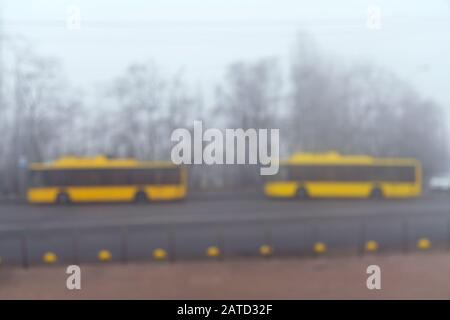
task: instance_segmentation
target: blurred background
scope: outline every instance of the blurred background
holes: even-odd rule
[[[2,187],[5,192],[18,192],[18,163],[47,161],[69,154],[82,156],[104,154],[116,157],[134,157],[140,159],[170,159],[170,134],[176,128],[192,127],[194,119],[204,120],[205,126],[223,128],[281,128],[281,150],[284,157],[296,151],[328,151],[385,156],[412,156],[423,160],[427,176],[448,168],[448,134],[446,124],[449,117],[448,74],[450,63],[447,57],[450,49],[445,40],[450,26],[448,1],[437,0],[428,3],[400,1],[352,2],[340,5],[325,1],[314,4],[295,1],[273,2],[216,2],[209,4],[199,1],[179,1],[143,3],[133,0],[126,5],[119,2],[63,1],[56,3],[49,1],[2,1],[1,33],[1,157]],[[248,175],[224,173],[221,166],[194,170],[190,182],[196,187],[250,185],[255,179]],[[370,7],[379,8],[379,17],[370,13]]]
[[[34,264],[107,261],[178,260],[206,257],[217,259],[224,256],[319,255],[333,252],[362,254],[371,240],[370,251],[406,252],[433,249],[446,250],[450,245],[450,193],[431,190],[449,191],[450,187],[449,131],[450,109],[449,77],[450,73],[450,4],[449,0],[417,1],[396,0],[358,1],[241,0],[215,1],[188,0],[142,1],[49,1],[2,0],[0,4],[0,228],[0,264],[27,267]],[[335,151],[345,155],[418,159],[422,164],[421,196],[413,199],[391,200],[276,200],[263,198],[264,183],[255,165],[188,165],[188,195],[184,202],[140,206],[132,205],[31,206],[24,203],[29,181],[27,170],[32,163],[42,163],[69,156],[84,157],[132,158],[141,161],[170,161],[171,133],[178,128],[192,129],[194,120],[201,120],[206,128],[280,129],[280,156],[285,159],[297,152],[320,153]]]

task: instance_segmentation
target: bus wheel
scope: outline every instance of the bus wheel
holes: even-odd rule
[[[71,203],[70,198],[67,193],[59,193],[57,197],[57,203],[61,205],[67,205]]]
[[[138,203],[144,203],[148,202],[148,198],[145,192],[141,191],[137,193],[135,197],[135,202]]]
[[[370,198],[373,199],[382,199],[383,197],[383,193],[381,189],[377,187],[375,188],[371,191]]]
[[[298,189],[296,194],[297,198],[302,199],[308,199],[309,197],[307,190],[303,187],[302,187],[298,188]]]

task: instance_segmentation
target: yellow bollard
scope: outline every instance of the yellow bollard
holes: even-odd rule
[[[215,257],[219,257],[220,255],[220,249],[216,246],[211,246],[207,248],[206,252],[206,256],[213,258]]]
[[[371,241],[367,241],[365,246],[365,250],[369,252],[374,252],[378,250],[379,246],[377,242],[373,240],[369,240]]]
[[[426,238],[422,238],[417,241],[417,248],[421,250],[427,250],[431,248],[431,241]]]
[[[327,249],[326,244],[321,242],[318,242],[314,244],[314,252],[317,254],[322,254],[326,253]]]
[[[98,254],[98,260],[103,262],[110,261],[112,259],[112,255],[110,251],[106,250],[100,250]]]
[[[273,254],[273,248],[271,246],[267,245],[262,245],[261,247],[260,245],[259,251],[262,256],[269,256]]]
[[[58,259],[56,254],[52,252],[46,252],[42,257],[42,261],[47,264],[52,264],[56,263]]]
[[[168,255],[166,251],[164,249],[158,248],[153,251],[153,258],[156,260],[160,260],[158,261],[164,260],[166,259]]]

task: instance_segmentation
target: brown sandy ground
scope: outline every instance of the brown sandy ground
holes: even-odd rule
[[[27,269],[0,267],[0,299],[188,299],[397,299],[450,299],[450,253],[422,253],[405,255],[379,255],[360,257],[302,258],[292,258],[259,260],[209,261],[166,263],[144,263],[123,265],[111,264],[82,265],[82,290],[69,291],[66,287],[66,278],[65,267],[60,266],[48,267],[35,267]],[[382,276],[382,290],[368,290],[366,286],[366,267],[372,264],[380,265]]]

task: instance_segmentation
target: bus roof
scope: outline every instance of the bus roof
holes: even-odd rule
[[[112,169],[117,168],[155,168],[176,167],[176,165],[169,161],[139,161],[135,159],[113,159],[103,156],[98,156],[89,158],[87,157],[81,157],[67,156],[58,159],[52,162],[40,163],[32,163],[29,168],[33,170],[63,169],[86,169],[90,168],[97,169],[103,169],[108,168]]]
[[[323,153],[295,153],[289,158],[280,162],[282,164],[313,164],[332,164],[365,165],[363,164],[370,165],[396,165],[394,164],[403,165],[419,165],[420,163],[417,159],[411,158],[381,158],[373,157],[366,155],[343,155],[338,153],[334,151]]]

